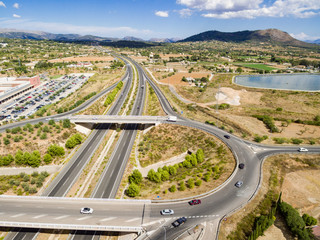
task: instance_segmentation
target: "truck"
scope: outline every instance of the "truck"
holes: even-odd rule
[[[176,122],[177,121],[177,117],[175,116],[168,116],[167,121],[172,122]]]

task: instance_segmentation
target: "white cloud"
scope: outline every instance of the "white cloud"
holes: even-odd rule
[[[290,33],[291,36],[295,38],[303,41],[308,40],[315,40],[320,39],[320,36],[310,36],[306,34],[303,32],[296,34]]]
[[[83,35],[89,34],[98,36],[113,37],[122,37],[130,35],[133,36],[133,35],[141,37],[150,37],[155,35],[155,33],[149,30],[143,29],[136,29],[129,27],[112,27],[90,26],[81,26],[69,24],[52,22],[41,22],[33,21],[25,19],[12,19],[10,20],[6,20],[0,21],[0,26],[3,28],[10,28],[28,30],[42,31],[46,32],[57,33],[71,33]]]
[[[183,9],[177,11],[180,15],[182,17],[190,17],[192,15],[193,11],[191,9],[187,8]]]
[[[21,18],[21,16],[16,14],[13,14],[13,17],[16,18]]]
[[[155,14],[156,16],[163,17],[169,17],[169,15],[168,11],[156,11]]]
[[[6,6],[3,1],[0,1],[0,7],[5,7],[6,9]]]
[[[20,7],[18,3],[14,3],[13,6],[14,8],[19,9],[19,7]]]
[[[225,19],[234,18],[244,18],[269,17],[287,17],[291,16],[299,18],[306,18],[315,16],[320,14],[320,0],[278,0],[274,1],[271,5],[268,5],[261,0],[177,0],[177,3],[197,10],[202,12],[204,11],[206,12],[201,15],[205,17]]]

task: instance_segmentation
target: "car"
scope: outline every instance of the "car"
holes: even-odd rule
[[[175,212],[171,209],[164,209],[160,211],[160,214],[163,215],[173,215],[174,213]]]
[[[190,206],[191,205],[196,205],[201,204],[201,200],[199,199],[195,199],[193,200],[192,200],[188,202]]]
[[[228,135],[224,135],[225,138],[230,139],[230,136]]]
[[[243,181],[237,181],[235,185],[235,186],[239,188],[243,185]]]
[[[182,217],[178,219],[172,223],[173,228],[174,227],[178,227],[186,222],[188,220],[184,217]]]
[[[240,169],[243,169],[245,165],[244,163],[240,163],[239,166]]]
[[[88,207],[83,207],[85,208],[81,208],[80,213],[83,214],[92,214],[93,213],[93,209]]]
[[[302,148],[302,147],[297,150],[300,152],[308,152],[308,149],[304,148]]]

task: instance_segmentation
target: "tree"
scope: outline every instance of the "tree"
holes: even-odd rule
[[[70,128],[71,127],[71,123],[69,119],[64,119],[63,122],[63,128]]]
[[[202,149],[198,149],[196,153],[196,158],[198,163],[202,163],[204,159],[204,153]]]
[[[308,226],[312,226],[317,224],[317,219],[316,219],[313,217],[307,214],[303,214],[302,218],[306,225]]]
[[[64,148],[59,146],[55,144],[51,145],[48,148],[47,153],[54,157],[57,156],[62,156],[66,153],[65,152]]]
[[[131,175],[129,176],[129,180],[128,178],[130,184],[134,183],[138,185],[139,184],[140,184],[142,180],[142,176],[141,172],[137,169],[135,169]]]
[[[23,152],[20,150],[18,150],[15,155],[15,163],[18,165],[20,165],[24,164],[23,159]]]
[[[175,192],[176,190],[176,185],[172,185],[169,189],[170,192]]]
[[[138,195],[140,191],[140,187],[134,183],[131,183],[126,191],[126,194],[131,197],[134,197]]]
[[[161,179],[162,181],[166,181],[169,180],[169,176],[170,176],[168,172],[169,171],[164,171],[166,170],[162,171],[161,175]]]
[[[189,178],[187,182],[188,188],[190,188],[190,189],[194,188],[194,182],[193,178]]]
[[[49,154],[45,154],[43,158],[43,160],[46,164],[50,164],[52,161],[52,156]]]
[[[170,175],[175,175],[177,172],[177,168],[173,166],[169,166],[169,170],[168,170]]]

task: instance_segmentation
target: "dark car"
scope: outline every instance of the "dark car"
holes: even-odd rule
[[[188,220],[184,217],[182,217],[178,219],[172,223],[173,227],[178,227],[186,222]]]
[[[195,199],[193,200],[192,200],[188,202],[190,206],[191,205],[196,205],[201,204],[201,200],[199,199]]]
[[[228,135],[224,135],[225,138],[230,139],[230,136]]]
[[[240,169],[243,169],[245,165],[244,163],[240,163],[239,166]]]

